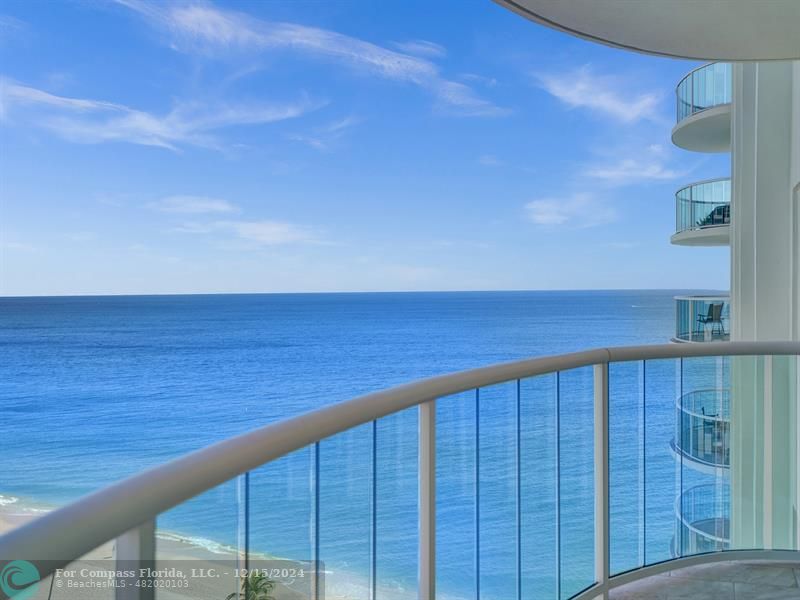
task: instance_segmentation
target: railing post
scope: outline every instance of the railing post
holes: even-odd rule
[[[436,561],[436,518],[436,401],[432,400],[419,405],[418,458],[418,491],[419,495],[418,518],[418,531],[419,544],[418,557],[419,568],[418,577],[418,600],[435,600]]]
[[[594,464],[595,486],[595,582],[603,589],[602,598],[608,597],[605,587],[608,582],[610,572],[609,553],[609,485],[608,476],[609,434],[608,409],[609,405],[608,384],[609,363],[605,362],[594,366]]]
[[[118,578],[118,584],[115,590],[115,600],[155,600],[155,586],[141,585],[146,579],[139,577],[139,570],[145,568],[154,568],[155,560],[155,520],[150,520],[116,538],[116,548],[115,557],[118,571],[135,571],[135,577]]]
[[[773,549],[773,493],[774,488],[773,475],[773,362],[772,356],[766,355],[763,359],[763,441],[764,447],[763,464],[763,508],[762,525],[763,529],[762,542],[763,548],[769,550]]]

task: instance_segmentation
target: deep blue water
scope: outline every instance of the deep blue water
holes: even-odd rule
[[[239,295],[40,298],[0,298],[0,474],[0,494],[33,502],[60,504],[137,471],[246,430],[352,396],[426,376],[520,358],[603,346],[668,342],[674,328],[673,291],[612,291],[604,292],[521,292]],[[471,596],[478,584],[483,598],[513,597],[517,564],[516,482],[516,382],[442,400],[439,404],[439,586],[446,595]],[[545,597],[555,589],[556,558],[555,498],[560,494],[562,591],[565,596],[592,582],[592,371],[583,369],[560,376],[561,486],[556,487],[556,376],[520,382],[522,586],[528,597]],[[680,369],[676,361],[654,361],[644,369],[639,363],[611,367],[612,519],[620,533],[612,542],[612,566],[620,570],[667,557],[675,523],[672,506],[678,488],[696,476],[677,467],[668,447],[675,423],[674,401],[682,388],[708,386],[719,366],[698,359]],[[367,597],[362,578],[370,571],[373,428],[369,424],[320,444],[320,552],[331,573],[350,573],[352,597]],[[377,582],[384,595],[414,588],[416,542],[416,411],[407,411],[380,421],[376,427]],[[306,560],[312,555],[313,452],[306,449],[250,474],[251,549]],[[162,529],[232,545],[239,541],[241,482],[231,482],[165,515],[158,523]],[[475,425],[481,426],[479,448],[475,447]]]

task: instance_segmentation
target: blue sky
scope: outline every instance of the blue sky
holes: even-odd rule
[[[728,289],[728,248],[681,248],[668,244],[675,223],[674,191],[688,182],[730,174],[728,155],[691,154],[672,146],[668,137],[675,118],[674,84],[696,63],[633,54],[582,41],[528,22],[488,0],[451,2],[393,1],[148,2],[144,0],[37,2],[10,0],[0,10],[0,295],[396,290],[656,288]]]

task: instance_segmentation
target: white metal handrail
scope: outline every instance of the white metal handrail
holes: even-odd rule
[[[420,406],[419,464],[419,597],[428,600],[435,598],[435,399],[500,383],[584,367],[593,366],[595,375],[595,461],[599,461],[595,470],[595,586],[575,597],[589,598],[589,592],[604,593],[611,587],[631,580],[630,573],[614,577],[610,583],[608,547],[608,364],[618,362],[710,356],[800,355],[800,342],[729,342],[710,345],[670,344],[605,348],[505,363],[426,379],[358,397],[245,433],[183,456],[109,486],[43,516],[0,537],[0,560],[28,560],[39,566],[42,578],[114,538],[126,548],[141,548],[140,560],[151,560],[154,546],[147,540],[154,535],[153,522],[158,515],[195,496],[276,459],[344,431],[415,406]],[[129,594],[118,591],[118,598],[152,598],[152,589],[135,589]],[[658,565],[639,569],[643,572],[658,572]]]

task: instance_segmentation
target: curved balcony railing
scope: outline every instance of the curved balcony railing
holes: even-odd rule
[[[679,296],[675,297],[676,305],[676,332],[674,341],[685,342],[709,342],[728,341],[730,337],[730,300],[728,296]]]
[[[693,391],[680,396],[676,403],[676,429],[672,444],[676,453],[684,459],[701,467],[718,468],[727,468],[730,464],[730,391],[726,389],[703,389]]]
[[[724,551],[730,549],[730,486],[726,483],[709,483],[691,487],[681,494],[676,502],[676,548],[681,556]]]
[[[726,226],[730,224],[730,208],[731,190],[729,177],[695,183],[676,191],[676,233],[713,227]]]
[[[675,489],[674,463],[668,444],[672,413],[658,408],[669,405],[674,390],[720,380],[720,356],[734,356],[743,369],[776,378],[783,368],[799,369],[800,342],[743,342],[719,344],[674,344],[600,349],[514,362],[431,378],[335,404],[231,438],[121,481],[0,536],[0,561],[15,561],[29,583],[32,572],[53,581],[64,574],[63,568],[98,548],[116,560],[117,599],[150,600],[162,574],[138,570],[144,565],[168,566],[156,543],[157,522],[175,523],[175,511],[183,511],[185,525],[198,529],[204,518],[218,530],[238,522],[231,555],[250,568],[268,554],[294,559],[273,546],[294,537],[307,540],[295,552],[307,552],[311,582],[305,597],[319,600],[338,574],[350,568],[359,573],[337,597],[385,597],[381,583],[406,557],[400,549],[412,544],[405,596],[434,600],[438,586],[455,597],[492,597],[590,600],[639,578],[697,563],[740,559],[799,560],[797,548],[716,552],[725,548],[727,507],[719,512],[716,497],[693,490],[678,502],[678,559],[670,560],[670,545],[675,533],[674,499],[684,486]],[[255,581],[232,570],[224,580],[220,569],[213,583],[226,586],[226,592],[182,590],[193,599],[234,597],[243,577],[243,588]],[[403,511],[387,510],[398,496],[410,496]],[[391,573],[393,598],[399,597],[401,574]],[[774,388],[772,402],[779,393],[796,394],[796,390]],[[334,521],[349,524],[349,529],[331,529]],[[214,505],[199,502],[210,494]],[[353,591],[360,581],[367,589]],[[231,483],[238,492],[226,493]]]
[[[702,66],[688,73],[678,84],[676,88],[677,104],[677,122],[707,109],[730,103],[732,98],[732,66],[728,63],[711,63]]]

